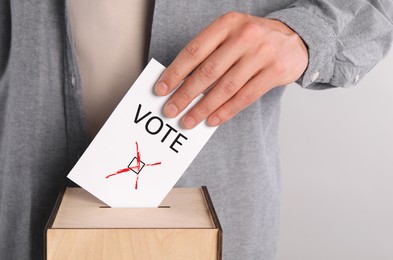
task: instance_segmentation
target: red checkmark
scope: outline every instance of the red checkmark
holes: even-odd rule
[[[137,177],[135,185],[135,189],[139,188],[138,187],[138,184],[139,174],[141,170],[141,156],[139,150],[138,144],[136,141],[136,153],[137,165],[135,166],[125,168],[121,169],[116,172],[105,177],[106,178],[108,178],[119,174],[133,170],[136,170]],[[159,165],[162,163],[160,162],[155,162],[157,163],[149,164],[145,164],[145,166],[152,166]]]

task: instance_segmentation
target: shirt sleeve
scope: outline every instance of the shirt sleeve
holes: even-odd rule
[[[352,87],[387,54],[391,46],[393,35],[393,0],[387,0],[302,0],[298,0],[285,9],[279,10],[269,14],[266,18],[278,20],[284,23],[298,33],[308,47],[309,61],[307,69],[296,82],[305,88],[314,89],[323,89],[335,87]]]

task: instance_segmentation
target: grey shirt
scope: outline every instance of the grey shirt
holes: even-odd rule
[[[59,190],[66,182],[66,175],[86,148],[87,140],[80,79],[63,1],[44,0],[40,1],[0,1],[0,259],[41,259],[43,251],[43,230]],[[206,1],[156,0],[154,13],[149,57],[154,57],[165,65],[169,64],[181,48],[216,17],[228,11],[240,11],[281,20],[297,32],[307,44],[309,52],[309,66],[298,82],[304,88],[317,89],[352,86],[368,72],[389,50],[392,38],[393,3],[389,0],[332,0],[320,1],[316,0],[246,1],[242,0]],[[274,259],[278,232],[280,182],[277,137],[280,97],[284,88],[275,88],[229,122],[220,127],[180,180],[177,186],[194,186],[207,185],[224,230],[223,259]]]

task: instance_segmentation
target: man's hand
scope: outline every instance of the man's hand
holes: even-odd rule
[[[169,117],[175,117],[188,106],[192,100],[212,86],[208,93],[182,118],[182,123],[185,128],[191,129],[208,117],[208,124],[215,126],[226,122],[242,110],[254,102],[271,89],[278,86],[288,84],[298,79],[306,69],[308,62],[308,54],[306,46],[298,35],[284,24],[278,21],[232,12],[220,17],[205,29],[182,50],[160,78],[155,87],[156,94],[163,96],[169,94],[185,79],[184,83],[179,87],[168,101],[164,107],[164,114]]]

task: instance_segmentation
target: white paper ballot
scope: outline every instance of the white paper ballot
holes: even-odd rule
[[[127,93],[71,171],[67,177],[111,207],[158,207],[162,201],[184,172],[217,128],[208,126],[203,122],[191,130],[183,129],[180,125],[180,118],[185,112],[173,119],[165,117],[162,112],[163,107],[168,98],[155,95],[154,86],[162,73],[165,67],[153,59],[147,66]],[[198,102],[195,100],[189,107]]]

